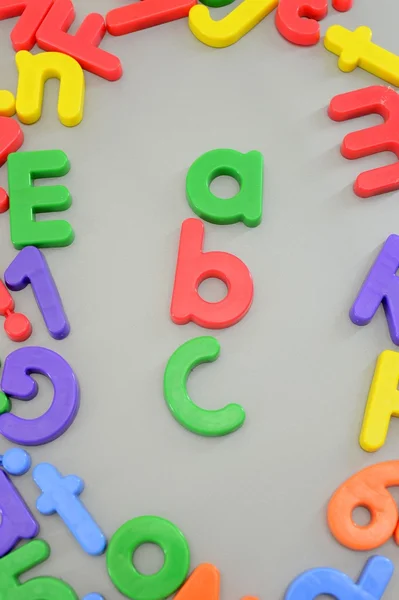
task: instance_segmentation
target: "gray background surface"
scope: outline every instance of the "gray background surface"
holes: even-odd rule
[[[348,75],[338,71],[337,58],[319,45],[309,48],[294,47],[278,35],[272,14],[233,47],[218,50],[207,47],[192,36],[185,19],[116,39],[108,35],[102,45],[122,58],[125,76],[113,84],[88,73],[84,122],[71,130],[60,125],[56,113],[57,82],[48,82],[42,119],[26,128],[24,150],[61,148],[68,154],[73,168],[62,181],[72,191],[73,205],[65,215],[77,232],[72,247],[44,250],[73,329],[68,339],[57,343],[48,335],[29,288],[15,295],[17,308],[31,317],[35,330],[28,344],[51,347],[67,359],[76,373],[81,387],[81,408],[74,424],[58,441],[32,450],[33,462],[52,461],[63,474],[76,473],[87,482],[82,498],[109,538],[122,523],[135,516],[153,514],[169,519],[180,527],[191,545],[191,567],[210,561],[222,571],[221,600],[252,594],[265,598],[282,598],[285,588],[300,571],[316,566],[332,566],[356,578],[368,555],[341,548],[328,532],[325,516],[329,496],[347,477],[369,464],[398,457],[399,420],[392,419],[386,444],[376,455],[364,453],[358,445],[358,435],[377,355],[392,346],[382,310],[366,329],[353,326],[347,312],[380,246],[390,233],[398,233],[399,211],[398,192],[362,201],[351,190],[357,173],[393,161],[388,154],[351,162],[340,156],[339,146],[345,133],[379,122],[378,116],[339,124],[328,119],[325,108],[334,95],[381,82],[360,69]],[[248,417],[242,430],[219,440],[198,437],[183,429],[170,415],[162,398],[163,367],[174,350],[186,340],[209,332],[194,325],[175,326],[168,317],[181,221],[193,215],[185,199],[185,175],[192,162],[203,153],[217,147],[262,151],[265,163],[264,214],[262,225],[252,231],[241,224],[224,227],[206,224],[205,249],[230,251],[244,260],[254,277],[255,295],[250,313],[235,327],[214,333],[223,349],[216,363],[199,367],[189,379],[189,393],[202,407],[217,408],[235,400],[244,406]],[[96,590],[108,599],[120,597],[108,578],[104,559],[86,556],[57,517],[40,517],[34,507],[38,491],[29,473],[15,482],[41,523],[41,536],[51,544],[52,556],[45,565],[30,572],[26,578],[42,573],[65,578],[81,596]],[[353,10],[345,15],[331,10],[321,25],[323,35],[329,25],[339,23],[351,28],[364,24],[372,28],[375,42],[398,54],[399,3],[393,1],[356,0]],[[15,91],[17,76],[9,35],[15,20],[0,22],[2,87]],[[34,418],[52,402],[51,385],[40,376],[40,397],[29,403],[13,402],[16,414]],[[8,214],[0,216],[1,264],[4,270],[16,253],[10,242]],[[113,0],[76,1],[78,22],[93,9],[104,14],[119,3]],[[140,551],[136,564],[147,573],[160,565],[159,551]],[[378,551],[398,563],[399,551],[392,540]],[[1,333],[1,358],[17,347]],[[396,573],[385,598],[398,597],[399,577]],[[207,285],[208,299],[220,293],[220,285]],[[225,194],[232,189],[223,181],[216,189]],[[0,170],[0,185],[6,185],[6,169]],[[2,439],[0,451],[11,445]]]

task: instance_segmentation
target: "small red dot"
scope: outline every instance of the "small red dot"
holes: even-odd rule
[[[4,189],[5,188],[0,188],[0,213],[2,213],[6,212],[9,208],[9,197],[7,193]]]
[[[12,340],[16,342],[21,342],[27,340],[30,336],[32,332],[32,327],[30,322],[28,318],[24,315],[20,313],[12,313],[8,316],[7,316],[4,322],[4,328],[8,337]]]

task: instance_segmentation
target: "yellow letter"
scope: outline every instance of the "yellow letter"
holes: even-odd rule
[[[0,116],[12,117],[15,113],[15,99],[14,95],[10,92],[6,90],[0,90]]]
[[[388,431],[391,416],[399,417],[399,393],[398,389],[399,377],[399,353],[394,351],[386,350],[379,355],[369,393],[359,441],[362,448],[369,452],[376,451],[384,445]]]
[[[372,42],[372,33],[371,29],[365,26],[359,27],[353,32],[339,25],[333,25],[326,32],[324,43],[326,49],[339,56],[338,66],[342,71],[347,72],[353,71],[357,66],[373,74],[387,82],[397,86],[399,85],[399,57]]]
[[[32,124],[38,121],[41,115],[45,82],[52,77],[60,80],[58,104],[58,115],[62,124],[69,127],[79,124],[83,116],[85,85],[83,70],[75,59],[65,54],[54,52],[44,52],[33,56],[27,51],[21,51],[16,54],[16,62],[19,74],[16,102],[16,110],[19,120],[26,124]]]
[[[236,8],[225,17],[219,21],[215,21],[211,18],[209,10],[206,6],[198,4],[191,8],[189,14],[189,26],[192,32],[200,41],[209,46],[214,47],[226,47],[235,43],[255,26],[277,6],[279,0],[244,0]]]

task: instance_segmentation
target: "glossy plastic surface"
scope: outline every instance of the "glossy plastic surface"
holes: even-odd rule
[[[12,45],[15,51],[26,50],[31,50],[36,42],[36,32],[52,4],[54,0],[0,0],[0,20],[16,17],[18,16],[19,18],[10,35]]]
[[[29,284],[31,285],[35,298],[48,330],[51,336],[55,339],[63,339],[68,336],[70,330],[70,326],[62,304],[60,296],[45,258],[42,252],[37,248],[33,246],[27,246],[20,251],[12,262],[7,268],[4,274],[5,281],[8,287],[14,291],[18,291],[22,290]]]
[[[394,571],[393,563],[388,558],[381,556],[375,556],[368,559],[357,582],[353,582],[351,578],[342,572],[331,568],[314,568],[303,573],[292,582],[287,590],[284,600],[314,600],[321,595],[327,595],[339,600],[380,600],[385,591]]]
[[[37,510],[44,515],[58,514],[84,551],[91,555],[99,555],[104,552],[106,545],[106,537],[78,497],[84,489],[84,481],[76,475],[70,475],[63,477],[55,467],[48,463],[40,463],[34,468],[32,476],[36,484],[42,492],[36,503]]]
[[[399,278],[397,274],[399,267],[399,236],[395,234],[391,234],[385,242],[366,278],[350,310],[350,318],[353,323],[360,326],[364,326],[370,323],[382,303],[384,308],[391,338],[394,344],[399,345]]]
[[[58,354],[46,348],[38,347],[23,347],[8,355],[4,364],[1,381],[1,389],[9,397],[24,401],[34,399],[38,392],[38,385],[30,374],[37,373],[47,376],[52,382],[54,389],[53,401],[48,410],[38,417],[33,419],[26,419],[18,417],[11,413],[0,414],[0,433],[9,440],[17,444],[30,445],[40,445],[50,442],[63,434],[70,426],[74,420],[79,408],[79,388],[74,372],[67,362]]]
[[[106,20],[107,31],[115,36],[125,35],[132,32],[187,17],[191,8],[195,5],[197,0],[140,0],[112,10],[107,13]]]
[[[253,295],[253,284],[251,275],[247,267],[239,258],[226,252],[203,252],[204,230],[204,224],[198,219],[186,219],[182,224],[173,292],[170,312],[172,321],[177,324],[184,325],[192,321],[200,326],[215,329],[219,329],[232,326],[243,318],[251,306]],[[228,292],[225,298],[218,302],[210,303],[201,298],[198,293],[198,287],[206,278],[218,278],[226,284]]]
[[[122,75],[122,65],[118,57],[98,47],[106,33],[105,18],[99,13],[90,13],[86,17],[74,35],[67,33],[75,18],[75,10],[71,0],[56,0],[39,28],[36,35],[38,46],[44,50],[61,52],[72,57],[86,70],[110,81],[118,80]]]
[[[11,448],[5,452],[1,460],[1,465],[6,472],[11,475],[16,476],[20,476],[28,472],[31,466],[31,457],[28,452],[20,448]]]
[[[32,327],[28,318],[23,314],[14,312],[15,306],[14,301],[1,279],[0,282],[0,315],[5,316],[4,329],[8,337],[15,342],[19,342],[26,341],[30,336],[32,332]]]
[[[10,154],[8,161],[8,175],[10,202],[10,221],[11,239],[15,248],[21,249],[27,246],[45,247],[64,246],[71,244],[74,239],[74,232],[70,224],[65,220],[35,221],[35,213],[63,211],[69,208],[72,202],[71,195],[68,189],[64,186],[59,185],[45,186],[34,186],[34,179],[45,178],[61,177],[70,171],[70,164],[67,155],[60,150],[45,150],[41,151],[22,152]]]
[[[190,555],[188,544],[182,532],[171,522],[156,516],[144,516],[134,518],[123,525],[115,532],[109,543],[106,557],[108,573],[113,583],[120,592],[132,600],[163,600],[176,591],[186,578],[189,569]],[[164,554],[164,563],[162,567],[157,573],[150,575],[143,575],[137,570],[132,561],[132,556],[138,547],[146,543],[151,543],[160,546]]]
[[[329,117],[335,121],[343,121],[375,113],[383,117],[385,122],[356,132],[350,133],[345,136],[341,146],[341,152],[344,157],[350,159],[356,159],[386,151],[394,153],[398,159],[392,164],[361,173],[357,178],[354,185],[354,191],[359,196],[365,198],[399,189],[399,94],[392,89],[385,86],[372,86],[367,88],[349,92],[336,96],[331,100],[328,111]]]
[[[320,38],[320,27],[318,22],[327,16],[328,8],[328,0],[280,0],[276,12],[276,26],[280,34],[286,39],[292,43],[297,45],[306,46],[317,44]]]
[[[372,465],[360,471],[348,479],[335,491],[328,504],[327,515],[328,524],[331,532],[342,545],[354,550],[372,550],[382,545],[393,536],[396,543],[399,544],[398,509],[395,500],[387,488],[399,485],[399,461],[394,460]],[[371,517],[370,523],[359,527],[353,519],[352,513],[356,507],[363,507],[369,510]]]
[[[188,201],[191,208],[200,218],[219,225],[230,224],[241,221],[249,227],[255,227],[260,224],[262,218],[263,200],[263,157],[259,151],[253,151],[243,154],[233,149],[216,149],[205,153],[192,164],[188,171],[186,179],[186,192]],[[235,179],[240,187],[236,195],[228,199],[220,199],[211,192],[210,187],[213,180],[220,176],[229,176]]]
[[[45,52],[34,55],[26,51],[19,51],[15,58],[19,75],[16,99],[16,112],[19,119],[22,123],[30,125],[36,123],[41,117],[45,84],[48,79],[55,78],[60,81],[57,111],[60,122],[67,127],[73,127],[79,124],[83,117],[85,90],[85,82],[83,70],[77,61],[71,57],[59,52]]]
[[[0,556],[4,556],[21,540],[34,538],[39,533],[39,525],[16,488],[5,472],[0,469],[0,508],[2,519],[0,525]],[[0,563],[0,574],[1,572],[1,561]],[[0,581],[3,582],[0,575]]]
[[[399,373],[399,353],[389,350],[385,350],[379,355],[369,393],[359,440],[361,447],[368,452],[373,452],[380,449],[385,443],[389,428],[391,417],[399,417],[399,393],[398,389]]]
[[[357,67],[362,68],[389,83],[398,86],[399,84],[399,57],[372,42],[372,32],[370,28],[365,26],[358,27],[355,31],[351,31],[340,25],[333,25],[327,30],[324,41],[326,49],[339,56],[338,67],[345,72],[351,72]]]
[[[229,46],[235,43],[251,30],[277,6],[279,0],[244,0],[225,17],[217,21],[213,20],[207,7],[199,4],[192,7],[189,13],[189,25],[190,29],[197,39],[208,46],[221,48]]]
[[[241,405],[235,404],[229,404],[220,410],[207,410],[199,407],[192,401],[187,391],[187,380],[191,371],[198,365],[216,360],[220,351],[220,344],[214,337],[204,336],[189,340],[179,347],[171,356],[166,367],[164,375],[164,397],[170,411],[175,419],[184,427],[194,433],[205,436],[221,436],[231,433],[241,427],[245,420],[245,412]]]
[[[65,582],[53,577],[42,576],[30,579],[20,584],[19,577],[31,569],[48,559],[50,555],[50,547],[44,540],[34,540],[20,547],[0,560],[1,598],[5,600],[15,599],[22,600],[79,600],[73,589]]]

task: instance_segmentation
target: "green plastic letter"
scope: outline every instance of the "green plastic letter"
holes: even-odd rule
[[[156,516],[141,516],[128,521],[117,530],[109,542],[106,558],[108,573],[115,587],[128,598],[136,600],[162,600],[175,592],[183,582],[188,574],[190,559],[189,547],[183,533],[171,522]],[[139,572],[134,565],[132,559],[134,553],[139,546],[146,543],[152,543],[157,545],[164,551],[164,565],[158,572],[152,575],[144,575]]]
[[[249,227],[255,227],[260,224],[262,217],[263,189],[263,156],[257,151],[252,151],[246,154],[230,149],[217,149],[205,153],[194,162],[187,173],[186,184],[187,199],[193,211],[200,217],[207,221],[217,224],[230,224],[242,221]],[[239,193],[229,199],[222,199],[215,196],[210,189],[211,181],[220,176],[229,176],[235,179],[240,187]]]
[[[8,174],[9,186],[11,239],[14,246],[18,249],[31,245],[38,247],[56,247],[70,245],[74,239],[74,233],[70,224],[63,220],[44,221],[36,222],[34,217],[35,213],[63,211],[69,208],[71,204],[71,196],[68,189],[63,185],[49,186],[33,186],[33,180],[40,178],[59,177],[68,173],[70,166],[68,158],[62,150],[46,150],[44,151],[20,152],[10,154],[8,158]]]
[[[18,577],[30,569],[46,560],[50,554],[50,549],[47,543],[42,540],[34,540],[17,549],[0,559],[0,600],[79,600],[74,591],[67,583],[52,577],[40,577],[34,578],[22,584],[18,581]]]
[[[241,405],[235,404],[230,404],[219,410],[208,410],[200,408],[191,400],[186,390],[188,376],[193,369],[200,364],[213,361],[218,357],[220,350],[220,345],[214,337],[208,336],[201,336],[188,341],[179,347],[170,358],[166,367],[164,377],[164,397],[173,416],[183,427],[197,434],[205,436],[222,436],[230,433],[241,427],[245,419],[245,412]]]

